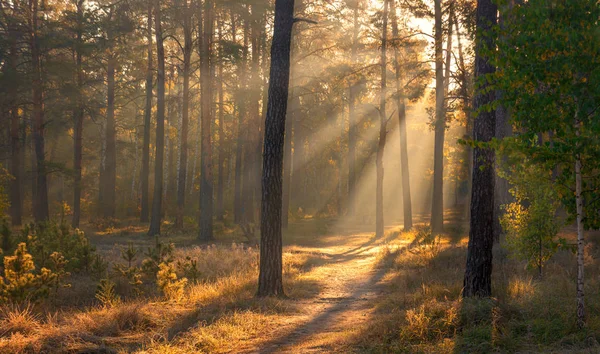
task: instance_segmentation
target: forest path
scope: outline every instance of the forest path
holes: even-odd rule
[[[286,252],[316,252],[324,256],[326,260],[324,264],[314,267],[306,273],[309,278],[317,280],[320,290],[317,296],[306,299],[292,300],[302,311],[301,315],[288,317],[284,323],[278,323],[278,328],[272,334],[272,339],[247,352],[252,353],[309,353],[338,352],[351,342],[362,326],[368,321],[375,310],[376,303],[375,299],[382,293],[382,286],[387,269],[383,266],[393,254],[385,253],[383,249],[388,241],[398,235],[392,230],[388,230],[385,237],[376,240],[372,233],[359,233],[349,234],[346,229],[346,234],[326,239],[324,247],[300,247],[293,246]]]

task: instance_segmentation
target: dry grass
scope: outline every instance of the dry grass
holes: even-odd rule
[[[459,235],[446,235],[437,255],[401,249],[389,265],[387,295],[380,297],[375,314],[354,341],[345,348],[349,351],[371,352],[426,353],[458,353],[521,352],[600,352],[600,328],[600,259],[590,256],[586,261],[586,308],[588,316],[588,327],[583,331],[577,330],[575,324],[575,255],[562,251],[549,262],[543,279],[536,278],[536,271],[526,269],[525,264],[510,258],[501,248],[495,249],[494,256],[493,290],[495,297],[489,300],[476,300],[462,301],[461,296],[463,274],[466,257],[466,238]],[[398,241],[412,237],[410,233],[399,234]]]

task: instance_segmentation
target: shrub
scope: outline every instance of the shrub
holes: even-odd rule
[[[42,268],[38,273],[35,266],[32,255],[28,253],[25,243],[20,243],[15,251],[13,256],[8,256],[4,257],[4,277],[0,276],[0,303],[5,302],[13,302],[18,303],[26,301],[30,301],[35,302],[47,297],[51,287],[59,282],[57,274],[46,268]],[[59,258],[61,256],[54,256]]]
[[[168,300],[178,301],[182,299],[183,295],[184,288],[187,283],[187,279],[185,278],[178,279],[172,264],[162,263],[159,266],[159,270],[156,275],[157,279],[157,284],[159,288],[163,293]]]
[[[97,287],[95,298],[100,301],[103,306],[110,307],[114,306],[120,302],[120,297],[116,294],[115,287],[115,283],[107,279],[101,279]]]
[[[505,213],[500,221],[506,236],[506,242],[509,249],[518,258],[527,261],[529,266],[538,269],[540,277],[544,265],[557,251],[562,246],[566,246],[565,240],[555,238],[563,223],[556,215],[560,204],[558,193],[554,187],[550,173],[531,163],[526,161],[518,166],[512,165],[509,172],[503,174],[513,186],[510,191],[514,198],[514,202],[504,206]]]
[[[47,222],[42,224],[26,226],[23,230],[21,236],[21,242],[26,242],[29,249],[36,263],[43,267],[51,267],[52,263],[51,255],[55,252],[61,253],[67,262],[66,267],[66,271],[89,271],[95,253],[95,249],[91,244],[83,232],[77,229],[73,229],[65,224],[58,224],[54,222]]]

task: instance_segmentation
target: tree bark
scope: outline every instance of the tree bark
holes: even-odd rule
[[[398,112],[400,145],[400,155],[402,186],[403,210],[403,216],[404,230],[411,230],[413,226],[412,215],[412,208],[410,182],[409,169],[406,118],[406,99],[404,93],[404,86],[399,59],[398,46],[394,46],[394,60],[396,80],[396,103]],[[392,34],[394,38],[399,38],[395,0],[392,0],[390,9],[392,16]]]
[[[165,140],[165,58],[162,29],[162,17],[160,4],[160,0],[155,0],[154,4],[155,16],[155,36],[157,48],[157,107],[156,130],[155,176],[153,198],[150,225],[148,233],[149,236],[159,235],[161,230],[162,214],[163,172]]]
[[[75,173],[74,178],[74,186],[72,228],[79,228],[81,211],[82,171],[82,152],[83,130],[84,109],[83,100],[83,79],[82,56],[81,50],[83,45],[82,34],[84,4],[83,0],[77,0],[77,31],[75,48],[76,60],[76,77],[78,90],[74,110],[74,169]]]
[[[12,24],[8,24],[10,33],[8,63],[7,71],[11,77],[11,87],[8,88],[9,92],[10,114],[10,147],[11,154],[10,167],[10,171],[13,178],[10,184],[10,208],[11,224],[19,227],[22,223],[22,206],[21,183],[22,177],[21,173],[22,167],[22,157],[20,131],[20,121],[18,95],[19,89],[18,62],[17,42],[19,38],[18,32],[14,29]]]
[[[33,112],[33,136],[35,152],[36,170],[36,185],[34,199],[34,218],[37,223],[43,222],[49,219],[48,193],[45,154],[45,140],[44,136],[45,114],[43,91],[42,64],[42,56],[40,50],[40,45],[38,36],[39,22],[39,0],[30,0],[29,4],[31,17],[30,22],[31,33],[30,44],[33,78],[32,92]]]
[[[435,62],[436,84],[435,119],[434,166],[433,188],[432,201],[431,224],[432,232],[437,233],[443,232],[444,217],[443,214],[443,154],[446,124],[445,120],[444,97],[443,55],[442,48],[443,35],[442,30],[442,11],[441,0],[435,0]]]
[[[115,83],[116,59],[116,54],[110,49],[107,67],[107,97],[105,147],[105,158],[103,188],[103,195],[102,199],[103,203],[102,212],[103,217],[108,218],[112,218],[115,216],[116,196],[115,186],[116,182],[116,133],[115,110]],[[109,33],[109,40],[111,43],[114,39]]]
[[[212,160],[211,128],[212,118],[212,79],[211,75],[212,53],[213,14],[212,16],[213,5],[212,0],[205,0],[204,5],[204,19],[200,52],[201,88],[201,173],[200,196],[200,204],[199,239],[203,241],[209,241],[213,239],[213,193]]]
[[[466,267],[464,279],[463,297],[489,297],[491,293],[491,287],[494,208],[494,188],[495,182],[494,159],[494,150],[487,148],[475,147],[473,154],[473,174],[470,227]],[[475,53],[475,79],[480,81],[480,85],[474,99],[474,109],[478,110],[495,99],[495,92],[485,89],[490,85],[482,78],[496,70],[482,52],[493,45],[493,39],[490,33],[490,28],[496,24],[497,8],[492,0],[478,0],[477,6],[476,23],[477,29]],[[476,141],[483,142],[489,142],[495,135],[495,111],[480,110],[475,120],[473,136]]]
[[[282,265],[282,243],[281,224],[282,202],[282,173],[284,153],[283,148],[284,144],[289,82],[291,37],[294,20],[294,0],[275,0],[275,16],[274,31],[271,52],[271,63],[269,87],[269,96],[265,126],[265,135],[263,161],[262,188],[261,235],[260,248],[260,269],[258,283],[258,296],[283,296]]]
[[[216,214],[218,220],[223,221],[224,219],[224,203],[223,199],[224,189],[224,183],[225,179],[224,175],[225,171],[224,165],[225,157],[225,143],[224,110],[224,98],[223,75],[222,52],[222,46],[219,47],[220,54],[220,58],[218,66],[218,98],[219,104],[218,127],[219,146],[218,157],[218,175],[216,199]],[[223,22],[220,18],[218,21],[218,41],[221,43],[223,36],[222,30]]]
[[[350,84],[348,95],[349,124],[348,131],[348,205],[347,214],[351,216],[353,215],[355,210],[354,201],[356,181],[356,142],[357,138],[356,127],[356,110],[355,106],[357,98],[357,88],[358,82],[354,82]],[[356,64],[357,57],[358,37],[360,28],[359,15],[359,7],[360,1],[356,0],[353,4],[353,27],[351,55],[351,64]]]
[[[583,187],[582,176],[582,163],[579,153],[576,157],[575,166],[576,188],[575,194],[576,200],[576,204],[577,244],[577,285],[576,289],[577,307],[577,325],[579,329],[582,329],[585,325],[586,320],[584,298],[584,252],[585,246],[583,216],[583,202],[582,191]],[[580,137],[580,123],[576,114],[575,119],[575,125],[576,135]]]
[[[153,43],[152,38],[152,0],[149,0],[147,12],[147,57],[146,80],[145,85],[146,99],[144,111],[144,127],[142,161],[141,178],[141,207],[140,222],[149,222],[149,190],[150,158],[150,138],[153,91],[153,54],[152,47]]]
[[[187,170],[188,148],[189,102],[189,86],[191,66],[191,57],[193,49],[191,18],[191,12],[188,6],[188,0],[183,0],[184,6],[183,21],[184,43],[183,56],[184,54],[183,71],[183,92],[182,115],[180,131],[181,133],[179,164],[177,190],[177,209],[175,226],[178,228],[183,228],[183,221],[185,202],[185,197]]]
[[[389,0],[384,1],[383,21],[382,34],[380,66],[381,72],[381,86],[379,107],[380,125],[378,147],[376,157],[376,237],[382,237],[384,233],[383,198],[383,183],[384,175],[383,158],[386,140],[387,119],[386,110],[387,61],[387,34],[388,14]]]
[[[243,57],[241,62],[238,67],[238,77],[240,86],[238,86],[236,101],[238,102],[237,109],[238,116],[236,140],[235,169],[234,205],[234,221],[239,224],[242,223],[243,215],[242,187],[243,180],[242,176],[243,170],[243,158],[244,144],[243,140],[244,134],[244,128],[243,128],[246,111],[245,106],[245,97],[244,93],[245,87],[245,77],[246,73],[245,64],[247,57],[247,40],[246,33],[244,33]],[[232,29],[232,41],[236,44],[236,21],[234,12],[232,11],[231,15]]]

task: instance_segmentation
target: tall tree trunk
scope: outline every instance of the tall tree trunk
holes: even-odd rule
[[[354,201],[356,181],[356,142],[357,138],[356,127],[356,110],[355,108],[358,82],[354,82],[350,84],[349,90],[348,107],[349,112],[348,143],[348,215],[353,215],[355,210]],[[357,57],[358,37],[360,28],[359,15],[359,7],[360,1],[356,0],[353,4],[353,29],[351,55],[351,63],[356,64]]]
[[[82,152],[83,130],[84,109],[83,100],[83,85],[82,52],[83,40],[82,41],[83,12],[84,0],[77,0],[77,35],[75,49],[76,53],[77,89],[78,87],[76,107],[74,107],[74,169],[75,173],[74,178],[74,195],[73,204],[72,227],[79,228],[81,211],[82,171]]]
[[[29,4],[31,17],[30,21],[31,35],[31,40],[30,44],[33,78],[32,92],[33,110],[33,137],[35,150],[36,170],[36,184],[34,200],[34,217],[36,222],[43,222],[49,219],[48,192],[45,156],[44,121],[44,106],[43,89],[42,66],[42,56],[40,50],[40,45],[38,36],[39,20],[40,17],[38,13],[39,0],[30,0]]]
[[[155,0],[154,4],[155,16],[155,34],[157,49],[157,107],[156,130],[155,176],[151,217],[148,235],[152,236],[160,234],[162,215],[163,170],[165,139],[165,58],[162,29],[160,0]]]
[[[225,179],[224,175],[225,171],[224,165],[225,161],[225,143],[224,110],[223,66],[222,59],[223,56],[221,43],[223,39],[222,26],[223,28],[223,22],[221,18],[218,19],[218,42],[220,43],[219,50],[218,79],[217,89],[218,89],[219,112],[218,119],[218,135],[219,139],[218,162],[218,166],[217,170],[218,174],[216,201],[216,214],[218,220],[223,221],[224,219],[224,183]]]
[[[586,315],[585,317],[584,290],[584,252],[585,246],[583,216],[583,200],[582,191],[583,187],[582,176],[582,163],[579,153],[576,157],[575,166],[576,188],[575,194],[576,200],[576,204],[577,244],[577,285],[576,289],[577,307],[577,325],[580,330],[585,326]],[[575,120],[575,127],[577,136],[580,137],[580,122],[576,113]]]
[[[269,95],[265,127],[265,135],[263,161],[262,189],[261,236],[260,247],[260,266],[257,296],[283,296],[282,265],[282,243],[281,224],[282,202],[282,174],[284,154],[283,150],[284,144],[290,68],[290,53],[292,29],[294,21],[294,0],[275,0],[275,16],[274,31],[271,52],[271,63],[269,87]]]
[[[9,23],[10,38],[8,62],[8,66],[7,70],[11,78],[11,86],[8,88],[9,92],[10,114],[10,147],[11,154],[10,171],[13,178],[10,185],[10,207],[11,225],[18,226],[22,224],[22,206],[21,181],[23,177],[21,174],[22,166],[22,157],[20,131],[20,123],[18,97],[19,87],[19,81],[17,65],[18,55],[17,48],[18,32],[14,30],[13,25]]]
[[[243,180],[242,176],[243,172],[243,160],[244,142],[243,144],[244,130],[243,126],[245,114],[245,64],[247,57],[247,36],[244,34],[243,58],[237,69],[239,82],[236,100],[238,102],[237,109],[238,116],[236,140],[235,165],[234,209],[234,219],[235,223],[242,223],[243,205],[242,198]],[[235,15],[233,10],[231,14],[232,32],[232,41],[236,44],[236,31],[237,31]]]
[[[463,297],[487,297],[491,295],[492,254],[493,243],[494,199],[495,172],[494,167],[494,153],[493,149],[476,147],[473,154],[473,174],[470,227],[466,267],[464,279]],[[482,79],[487,75],[493,73],[495,69],[483,52],[484,48],[490,48],[493,44],[493,39],[490,33],[491,27],[495,25],[497,20],[497,7],[492,0],[478,0],[477,7],[476,21],[477,31],[475,53],[475,77],[481,84],[474,97],[474,109],[477,110],[495,99],[495,92],[488,89],[489,84]],[[495,111],[481,110],[475,119],[473,136],[476,141],[489,142],[495,135]]]
[[[189,11],[188,0],[183,0],[184,4],[183,22],[184,42],[183,83],[183,95],[181,127],[181,134],[178,176],[177,193],[177,209],[175,226],[178,228],[183,228],[183,221],[185,202],[185,197],[187,170],[188,150],[189,100],[189,86],[191,66],[191,57],[193,49],[191,15],[191,11]]]
[[[145,86],[146,98],[144,113],[144,124],[143,147],[142,159],[141,180],[141,207],[140,222],[147,222],[149,219],[149,185],[150,163],[150,139],[151,121],[153,90],[153,60],[152,47],[153,43],[152,38],[152,0],[149,0],[147,12],[147,57],[146,80]]]
[[[116,182],[116,133],[115,110],[115,85],[116,55],[112,49],[110,49],[107,65],[107,108],[106,110],[105,157],[103,189],[103,199],[102,215],[106,218],[112,218],[115,216],[116,196],[115,186]],[[108,36],[110,44],[115,40],[109,30]]]
[[[404,225],[404,230],[411,230],[413,226],[412,215],[412,208],[410,182],[408,156],[407,130],[406,123],[406,99],[404,93],[404,84],[399,60],[398,45],[394,45],[394,58],[396,86],[396,103],[398,112],[400,145],[400,155],[402,186]],[[392,34],[395,40],[399,35],[395,2],[397,0],[392,0],[390,9],[392,16]]]
[[[244,116],[243,147],[244,145],[243,154],[242,185],[242,215],[241,219],[242,223],[254,223],[254,191],[253,170],[256,164],[253,145],[254,133],[253,120],[256,118],[255,113],[255,104],[254,100],[255,96],[255,89],[253,86],[254,72],[253,74],[254,64],[253,59],[251,59],[250,75],[244,71],[244,97],[243,110]],[[250,25],[252,21],[250,11],[249,5],[246,9],[246,18],[243,25],[244,39],[244,48],[243,61],[248,63],[249,51],[248,53],[249,41],[254,42],[250,30]]]
[[[386,102],[387,68],[387,34],[388,14],[389,0],[384,0],[383,20],[380,64],[381,68],[381,85],[379,109],[380,123],[379,139],[376,160],[376,237],[382,237],[384,233],[383,198],[383,185],[384,175],[383,158],[386,140],[387,127]]]
[[[436,84],[435,127],[434,158],[434,167],[433,188],[432,201],[431,224],[432,232],[439,233],[443,231],[444,218],[443,213],[443,154],[446,124],[445,120],[444,97],[443,55],[442,48],[443,35],[442,30],[442,8],[441,4],[442,0],[435,0],[435,62]]]
[[[213,189],[212,166],[211,126],[212,120],[212,79],[211,75],[212,55],[211,45],[213,29],[212,0],[205,0],[204,5],[204,19],[200,52],[201,88],[201,170],[200,201],[199,240],[208,241],[213,239]]]

